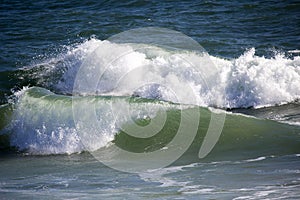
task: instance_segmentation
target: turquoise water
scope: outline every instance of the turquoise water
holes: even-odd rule
[[[0,3],[1,50],[0,69],[0,199],[231,199],[299,199],[300,177],[300,100],[299,13],[300,4],[296,1],[279,2],[275,1],[255,2],[239,1],[126,1],[55,1],[4,1]]]

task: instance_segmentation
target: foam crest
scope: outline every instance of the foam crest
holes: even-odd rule
[[[225,88],[224,100],[223,104],[217,106],[233,108],[231,107],[248,107],[252,106],[256,107],[269,106],[291,102],[300,98],[300,89],[298,86],[300,83],[300,57],[294,57],[294,59],[290,59],[283,57],[280,53],[273,58],[260,57],[255,55],[255,49],[252,48],[236,59],[226,60],[210,56],[211,58],[216,65],[221,70],[220,77],[223,83],[216,87],[214,91],[218,92],[220,87]]]
[[[16,94],[19,100],[13,104],[14,110],[12,119],[9,125],[8,129],[13,130],[10,136],[10,145],[16,147],[20,150],[24,150],[32,154],[68,154],[85,151],[95,151],[109,144],[114,138],[117,133],[122,129],[125,124],[134,124],[136,120],[149,118],[154,118],[158,112],[176,106],[161,102],[137,102],[130,103],[130,99],[124,98],[80,97],[72,99],[73,98],[61,95],[57,95],[43,88],[31,87],[33,88],[26,88]],[[74,121],[74,106],[76,106],[76,111],[80,111],[80,120]],[[88,126],[87,130],[83,128]]]
[[[80,142],[79,137],[72,121],[72,113],[67,106],[68,102],[56,101],[55,107],[52,102],[42,101],[38,98],[32,98],[26,94],[32,89],[25,88],[20,92],[18,93],[19,97],[18,101],[14,104],[14,111],[11,123],[9,128],[14,131],[12,132],[10,139],[11,146],[15,146],[20,150],[28,150],[29,153],[36,154],[55,154],[80,152],[84,149]],[[51,95],[51,92],[42,89],[43,96]]]
[[[92,39],[79,45],[60,58],[56,63],[64,63],[52,65],[51,70],[64,71],[60,75],[45,79],[48,70],[42,71],[41,80],[46,87],[53,88],[55,92],[62,93],[88,95],[112,95],[125,96],[136,95],[147,98],[152,98],[187,104],[195,104],[203,106],[212,106],[226,108],[255,107],[260,107],[286,103],[294,101],[300,98],[300,57],[287,58],[278,53],[272,59],[255,55],[254,47],[243,53],[240,57],[229,60],[191,51],[173,51],[145,44],[120,44]],[[217,71],[211,72],[210,68],[213,63]],[[75,85],[76,77],[79,82]]]

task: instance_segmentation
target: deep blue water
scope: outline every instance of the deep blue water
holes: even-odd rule
[[[262,54],[272,48],[284,51],[299,48],[300,38],[300,16],[299,12],[300,6],[298,1],[232,1],[228,2],[224,1],[111,1],[10,1],[3,0],[0,7],[1,16],[0,21],[1,33],[1,71],[27,65],[35,58],[41,56],[48,56],[61,50],[61,46],[75,43],[93,35],[102,40],[120,32],[140,27],[156,26],[179,31],[191,37],[201,44],[210,54],[232,58],[240,55],[246,48],[256,47]]]

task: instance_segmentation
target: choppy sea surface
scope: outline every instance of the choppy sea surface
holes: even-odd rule
[[[0,199],[231,199],[300,199],[300,194],[300,27],[300,3],[296,1],[91,1],[4,1],[0,5]],[[204,153],[200,150],[207,145],[213,147]],[[217,140],[210,144],[211,137]]]

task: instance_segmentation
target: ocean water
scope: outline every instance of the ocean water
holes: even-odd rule
[[[300,199],[300,46],[300,3],[296,1],[141,1],[74,1],[1,1],[0,6],[0,57],[0,199],[232,199]]]

